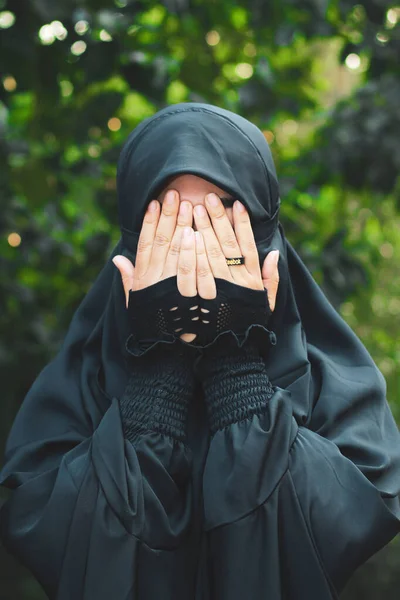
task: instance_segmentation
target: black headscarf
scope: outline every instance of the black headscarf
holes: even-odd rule
[[[87,441],[99,425],[113,398],[120,397],[126,386],[129,374],[122,352],[128,326],[124,306],[125,298],[120,273],[110,260],[117,254],[124,254],[134,261],[143,218],[148,202],[159,194],[168,179],[183,173],[194,174],[210,181],[242,201],[249,211],[261,266],[267,254],[274,249],[280,250],[279,268],[280,280],[275,310],[269,324],[277,338],[277,344],[266,359],[266,369],[272,384],[290,391],[293,415],[299,425],[304,425],[335,443],[342,454],[355,464],[381,494],[389,510],[399,518],[400,466],[400,443],[399,434],[386,399],[386,382],[366,348],[329,302],[285,236],[279,217],[280,200],[277,176],[268,144],[258,128],[240,116],[208,104],[190,103],[170,106],[140,124],[129,137],[122,151],[118,165],[118,198],[121,239],[74,315],[63,344],[54,360],[43,369],[24,400],[9,435],[0,483],[10,488],[15,488],[60,464],[63,455],[72,448]],[[42,481],[50,497],[54,479]],[[96,393],[99,384],[104,393],[100,396]]]

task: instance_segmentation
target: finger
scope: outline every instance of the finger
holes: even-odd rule
[[[129,297],[129,291],[133,288],[135,272],[135,268],[132,263],[128,258],[121,255],[116,255],[112,260],[115,265],[118,269],[121,275],[124,290],[126,299],[126,307],[128,307]]]
[[[279,283],[280,278],[279,275],[278,265],[279,257],[279,251],[270,251],[264,261],[262,269],[262,276],[263,284],[268,294],[268,301],[272,312],[274,311]]]
[[[212,224],[214,230],[223,254],[224,258],[233,258],[241,255],[241,251],[235,233],[227,215],[225,208],[217,194],[212,193],[207,195],[205,199],[207,209],[210,215]],[[235,265],[234,269],[228,266],[232,280],[243,280],[243,276],[246,271],[246,265]]]
[[[245,257],[245,267],[250,275],[258,279],[260,278],[260,267],[257,247],[254,236],[248,211],[244,205],[237,200],[234,204],[233,214],[234,216],[234,227],[235,233],[240,249],[240,255]]]
[[[176,222],[179,205],[179,194],[174,190],[169,190],[163,200],[161,213],[157,228],[153,242],[149,268],[152,272],[157,280],[160,278],[164,270],[165,263],[176,226]]]
[[[181,294],[186,297],[192,297],[197,295],[196,280],[196,258],[194,238],[194,232],[192,227],[185,227],[182,238],[178,262],[177,283],[178,289]]]
[[[195,231],[196,261],[197,292],[203,299],[214,299],[216,296],[216,286],[214,277],[208,260],[204,242],[200,231]],[[205,309],[200,309],[204,312],[210,312]]]
[[[178,262],[177,283],[178,290],[183,296],[192,297],[197,295],[196,280],[196,259],[194,237],[194,232],[192,227],[185,227],[183,232]],[[189,342],[196,338],[196,333],[186,332],[180,336],[184,341]],[[198,307],[194,305],[193,309]],[[179,332],[179,328],[175,331]]]
[[[230,269],[227,264],[219,242],[215,233],[207,211],[203,205],[199,204],[194,207],[194,217],[197,230],[201,232],[205,245],[208,261],[214,277],[225,279],[229,281],[233,281]]]
[[[169,249],[164,268],[162,279],[177,275],[179,256],[183,231],[185,226],[191,226],[193,219],[192,202],[184,201],[180,203],[176,227]]]
[[[151,257],[154,239],[159,221],[160,205],[156,199],[149,203],[149,204],[145,213],[139,238],[135,263],[136,275],[139,278],[143,277],[148,270]]]

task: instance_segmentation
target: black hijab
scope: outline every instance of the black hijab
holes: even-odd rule
[[[64,453],[91,437],[113,399],[120,397],[126,386],[129,373],[122,352],[128,326],[121,276],[111,260],[116,254],[124,254],[134,261],[140,229],[147,204],[159,194],[168,179],[183,173],[195,174],[212,182],[242,201],[249,211],[261,265],[270,250],[279,249],[280,282],[275,309],[269,326],[277,335],[277,344],[266,359],[266,369],[272,384],[290,391],[293,413],[298,424],[309,428],[334,442],[342,454],[352,461],[379,491],[392,512],[399,515],[398,495],[400,490],[400,445],[399,434],[386,399],[386,382],[366,348],[329,302],[285,236],[279,217],[280,200],[277,176],[269,147],[261,131],[245,119],[228,111],[206,104],[191,103],[169,106],[140,124],[129,137],[122,151],[118,165],[118,199],[121,239],[74,315],[63,344],[55,358],[40,373],[23,402],[9,435],[0,483],[12,489],[58,465]],[[95,393],[100,384],[103,394]]]

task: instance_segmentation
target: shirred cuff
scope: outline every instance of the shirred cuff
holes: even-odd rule
[[[124,392],[120,400],[120,407],[125,436],[133,443],[142,435],[149,432],[158,432],[184,442],[186,437],[187,421],[189,403],[194,393],[195,381],[192,370],[192,362],[193,358],[191,352],[184,351],[183,346],[178,340],[173,344],[155,343],[151,352],[146,351],[144,356],[130,360],[131,374]]]
[[[259,414],[267,408],[269,400],[274,393],[274,389],[266,373],[265,364],[260,351],[260,346],[271,342],[270,331],[261,325],[251,325],[241,341],[232,331],[222,333],[210,344],[206,347],[204,353],[196,362],[196,376],[202,381],[211,434],[234,423],[249,418],[254,414]]]

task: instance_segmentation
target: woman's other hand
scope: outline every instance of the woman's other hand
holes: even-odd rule
[[[216,297],[215,277],[224,279],[242,286],[257,290],[267,289],[268,301],[272,312],[274,312],[279,282],[279,272],[278,267],[279,251],[272,251],[266,257],[260,272],[259,258],[249,215],[246,209],[239,201],[235,202],[233,210],[234,230],[231,224],[223,204],[216,194],[209,194],[206,198],[206,207],[199,205],[194,208],[194,217],[197,229],[195,234],[196,242],[197,286],[198,294],[205,299],[212,299]],[[245,264],[232,266],[226,265],[226,258],[245,256]],[[194,250],[186,250],[187,254]]]
[[[180,203],[178,193],[174,190],[170,190],[166,195],[161,207],[157,199],[150,202],[144,217],[138,243],[135,265],[126,257],[121,255],[114,256],[113,262],[120,272],[126,298],[126,306],[128,306],[130,290],[136,291],[147,287],[172,276],[178,276],[178,288],[181,295],[188,297],[196,296],[196,259],[194,243],[187,249],[185,245],[181,253],[181,239],[185,226],[191,226],[193,219],[192,203],[184,201]],[[192,341],[195,336],[191,334],[183,334],[179,337],[188,342]]]

